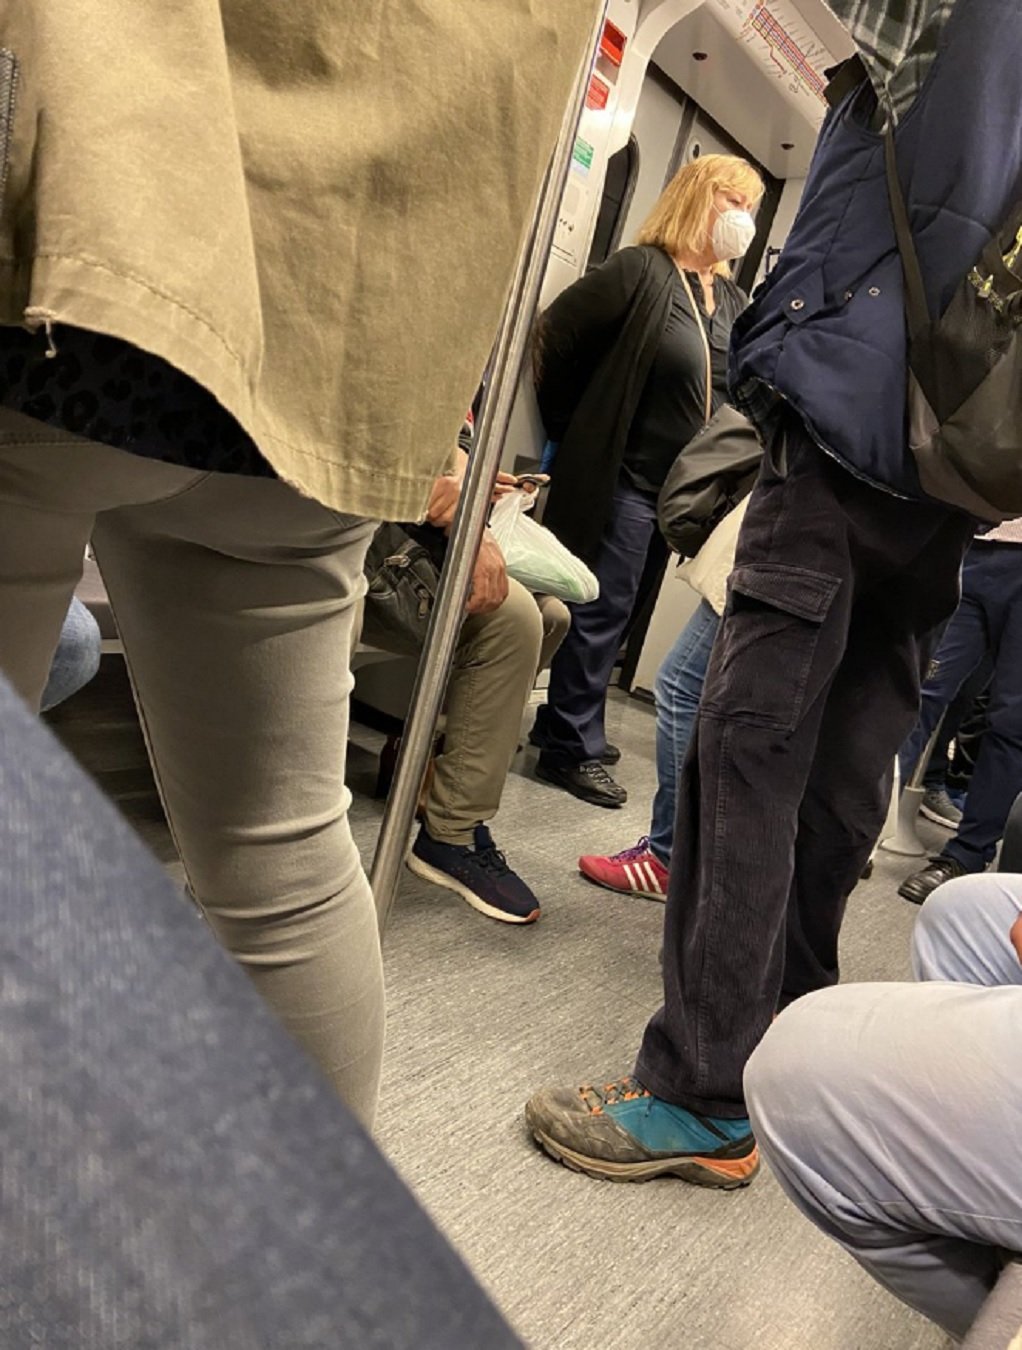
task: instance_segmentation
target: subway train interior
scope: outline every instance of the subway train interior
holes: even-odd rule
[[[656,672],[701,601],[672,558],[651,547],[607,696],[606,735],[621,756],[609,769],[628,797],[608,810],[543,780],[534,731],[547,698],[548,672],[541,670],[523,708],[517,748],[490,828],[498,849],[539,900],[540,922],[498,922],[422,866],[406,867],[408,822],[398,819],[400,863],[384,936],[387,1036],[376,1136],[378,1144],[527,1345],[539,1350],[640,1350],[933,1350],[951,1343],[943,1331],[890,1295],[792,1206],[766,1164],[752,1187],[720,1192],[662,1177],[643,1185],[609,1185],[553,1163],[529,1138],[522,1105],[539,1086],[630,1074],[644,1025],[662,998],[663,885],[647,871],[644,896],[595,886],[577,867],[581,855],[615,855],[648,835],[656,785]],[[756,166],[765,189],[755,211],[756,234],[734,277],[750,293],[777,262],[798,207],[825,110],[825,72],[851,55],[850,38],[823,0],[610,0],[542,273],[540,308],[631,242],[662,191],[681,167],[708,155],[736,155]],[[152,771],[113,614],[98,567],[89,555],[78,596],[100,625],[103,652],[96,676],[44,716],[59,739],[112,799],[182,891],[186,882]],[[382,648],[365,632],[354,654],[346,775],[352,830],[370,874],[388,803],[408,775],[400,757],[417,696],[442,705],[431,748],[442,747],[444,671]],[[908,981],[911,935],[919,910],[897,890],[948,838],[944,826],[931,819],[898,820],[896,793],[883,839],[850,900],[840,942],[843,981]],[[500,468],[514,477],[543,473],[546,440],[529,370],[522,367],[502,442]],[[542,520],[546,488],[540,487],[535,511]]]

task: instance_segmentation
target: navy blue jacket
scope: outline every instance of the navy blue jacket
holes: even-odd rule
[[[905,433],[907,370],[902,274],[887,193],[882,135],[875,129],[877,99],[866,82],[830,113],[823,127],[801,205],[780,262],[735,327],[731,355],[732,398],[756,418],[763,384],[773,389],[800,414],[813,438],[851,471],[878,486],[909,497],[923,496]],[[930,74],[896,130],[897,157],[932,314],[939,314],[1022,192],[1022,10],[1017,0],[958,0]]]

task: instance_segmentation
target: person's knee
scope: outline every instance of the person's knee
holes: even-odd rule
[[[949,881],[932,892],[918,913],[912,936],[912,966],[916,979],[942,978],[939,974],[933,974],[940,956],[961,939],[962,906],[971,906],[972,884],[977,878],[970,876]]]
[[[842,991],[827,989],[807,996],[796,1001],[775,1020],[747,1063],[744,1076],[745,1099],[757,1138],[762,1142],[776,1141],[803,1118],[814,1092],[820,1085],[820,1058],[817,1054],[821,1013],[826,1013],[828,1002]]]
[[[995,873],[980,873],[961,877],[945,883],[932,893],[920,910],[912,936],[912,967],[916,979],[976,982],[978,967],[985,964],[983,954],[993,943],[993,949],[999,956],[1007,944],[1009,931],[1022,906],[1022,877]]]
[[[539,669],[545,669],[550,663],[570,630],[572,620],[570,611],[563,601],[555,597],[546,595],[534,597],[541,619],[541,648],[539,662]]]
[[[674,689],[669,666],[665,663],[658,669],[654,682],[654,696],[656,707],[662,709],[670,708],[674,701]]]
[[[744,1092],[753,1132],[771,1166],[783,1179],[805,1174],[806,1169],[836,1170],[850,1142],[851,1103],[870,1100],[878,1067],[863,1049],[865,1031],[890,1017],[886,1004],[900,986],[853,984],[822,989],[799,999],[778,1016],[748,1061],[744,1078]]]
[[[486,615],[474,617],[466,622],[462,631],[462,644],[466,650],[482,654],[488,662],[497,659],[521,664],[523,668],[536,669],[543,640],[543,621],[533,596],[519,583],[509,578],[508,596],[498,609]]]

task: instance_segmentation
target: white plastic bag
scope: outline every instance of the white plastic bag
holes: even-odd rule
[[[492,509],[490,523],[492,532],[505,557],[508,574],[534,593],[551,595],[570,603],[586,604],[599,596],[599,584],[593,573],[550,532],[525,514],[533,503],[526,493],[518,489],[502,497]]]

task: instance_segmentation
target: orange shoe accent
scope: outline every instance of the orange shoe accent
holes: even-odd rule
[[[711,1171],[737,1181],[741,1181],[751,1176],[758,1170],[760,1163],[758,1146],[755,1146],[751,1153],[744,1158],[738,1159],[723,1159],[708,1157],[694,1157],[688,1160],[698,1164]]]

